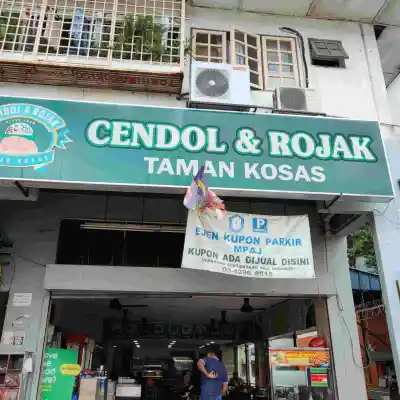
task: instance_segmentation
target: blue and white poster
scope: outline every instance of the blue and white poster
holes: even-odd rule
[[[315,278],[311,238],[309,221],[307,215],[286,216],[269,216],[227,212],[226,218],[220,219],[210,213],[199,213],[190,210],[188,217],[184,250],[182,260],[182,268],[187,268],[214,272],[251,278]]]

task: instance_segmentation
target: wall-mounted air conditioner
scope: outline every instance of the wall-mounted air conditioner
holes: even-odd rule
[[[273,111],[281,110],[287,113],[291,111],[300,113],[304,112],[319,113],[323,112],[321,100],[318,92],[312,88],[287,88],[281,87],[275,90],[251,91],[253,107],[258,108],[260,113],[264,109],[276,109]],[[293,89],[289,91],[281,90],[283,89]],[[305,105],[307,109],[303,109]],[[290,107],[297,107],[293,109]],[[284,92],[282,97],[282,91]]]
[[[196,61],[192,61],[190,75],[190,103],[195,104],[203,103],[204,104],[214,104],[238,106],[252,106],[252,101],[250,91],[250,75],[248,67],[244,65],[236,65],[200,62]]]
[[[275,109],[286,111],[308,111],[307,104],[307,98],[306,89],[302,88],[284,87],[278,87],[275,91],[273,96],[274,106]]]

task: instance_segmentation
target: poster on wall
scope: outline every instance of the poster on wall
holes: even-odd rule
[[[74,386],[75,377],[81,370],[76,368],[78,357],[78,351],[52,348],[47,348],[44,356],[43,375],[41,386],[41,400],[71,400]]]
[[[198,213],[192,210],[188,216],[184,250],[182,260],[182,268],[196,269],[244,277],[257,278],[315,278],[311,238],[308,215],[286,216],[271,216],[236,213],[229,212],[225,218],[219,219],[206,213]]]
[[[275,366],[306,367],[325,367],[329,366],[330,360],[330,356],[329,349],[323,348],[313,348],[311,349],[271,349],[269,352],[269,357],[271,366]]]

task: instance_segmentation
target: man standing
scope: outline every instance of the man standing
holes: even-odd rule
[[[228,379],[226,369],[223,363],[218,359],[215,349],[211,348],[207,351],[207,355],[205,358],[198,360],[197,366],[202,374],[201,385],[201,400],[220,400],[222,396],[227,392],[228,386]]]

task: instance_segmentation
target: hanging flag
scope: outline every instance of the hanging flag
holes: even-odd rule
[[[205,165],[203,165],[197,174],[194,178],[191,185],[187,190],[184,200],[184,205],[190,210],[196,210],[200,212],[204,212],[210,210],[215,212],[218,219],[222,219],[226,214],[225,206],[223,202],[209,187],[205,177]]]
[[[194,178],[191,185],[187,190],[184,200],[184,204],[189,210],[193,210],[197,209],[198,210],[204,208],[208,203],[208,185],[205,178],[205,164],[200,169],[197,174]]]

